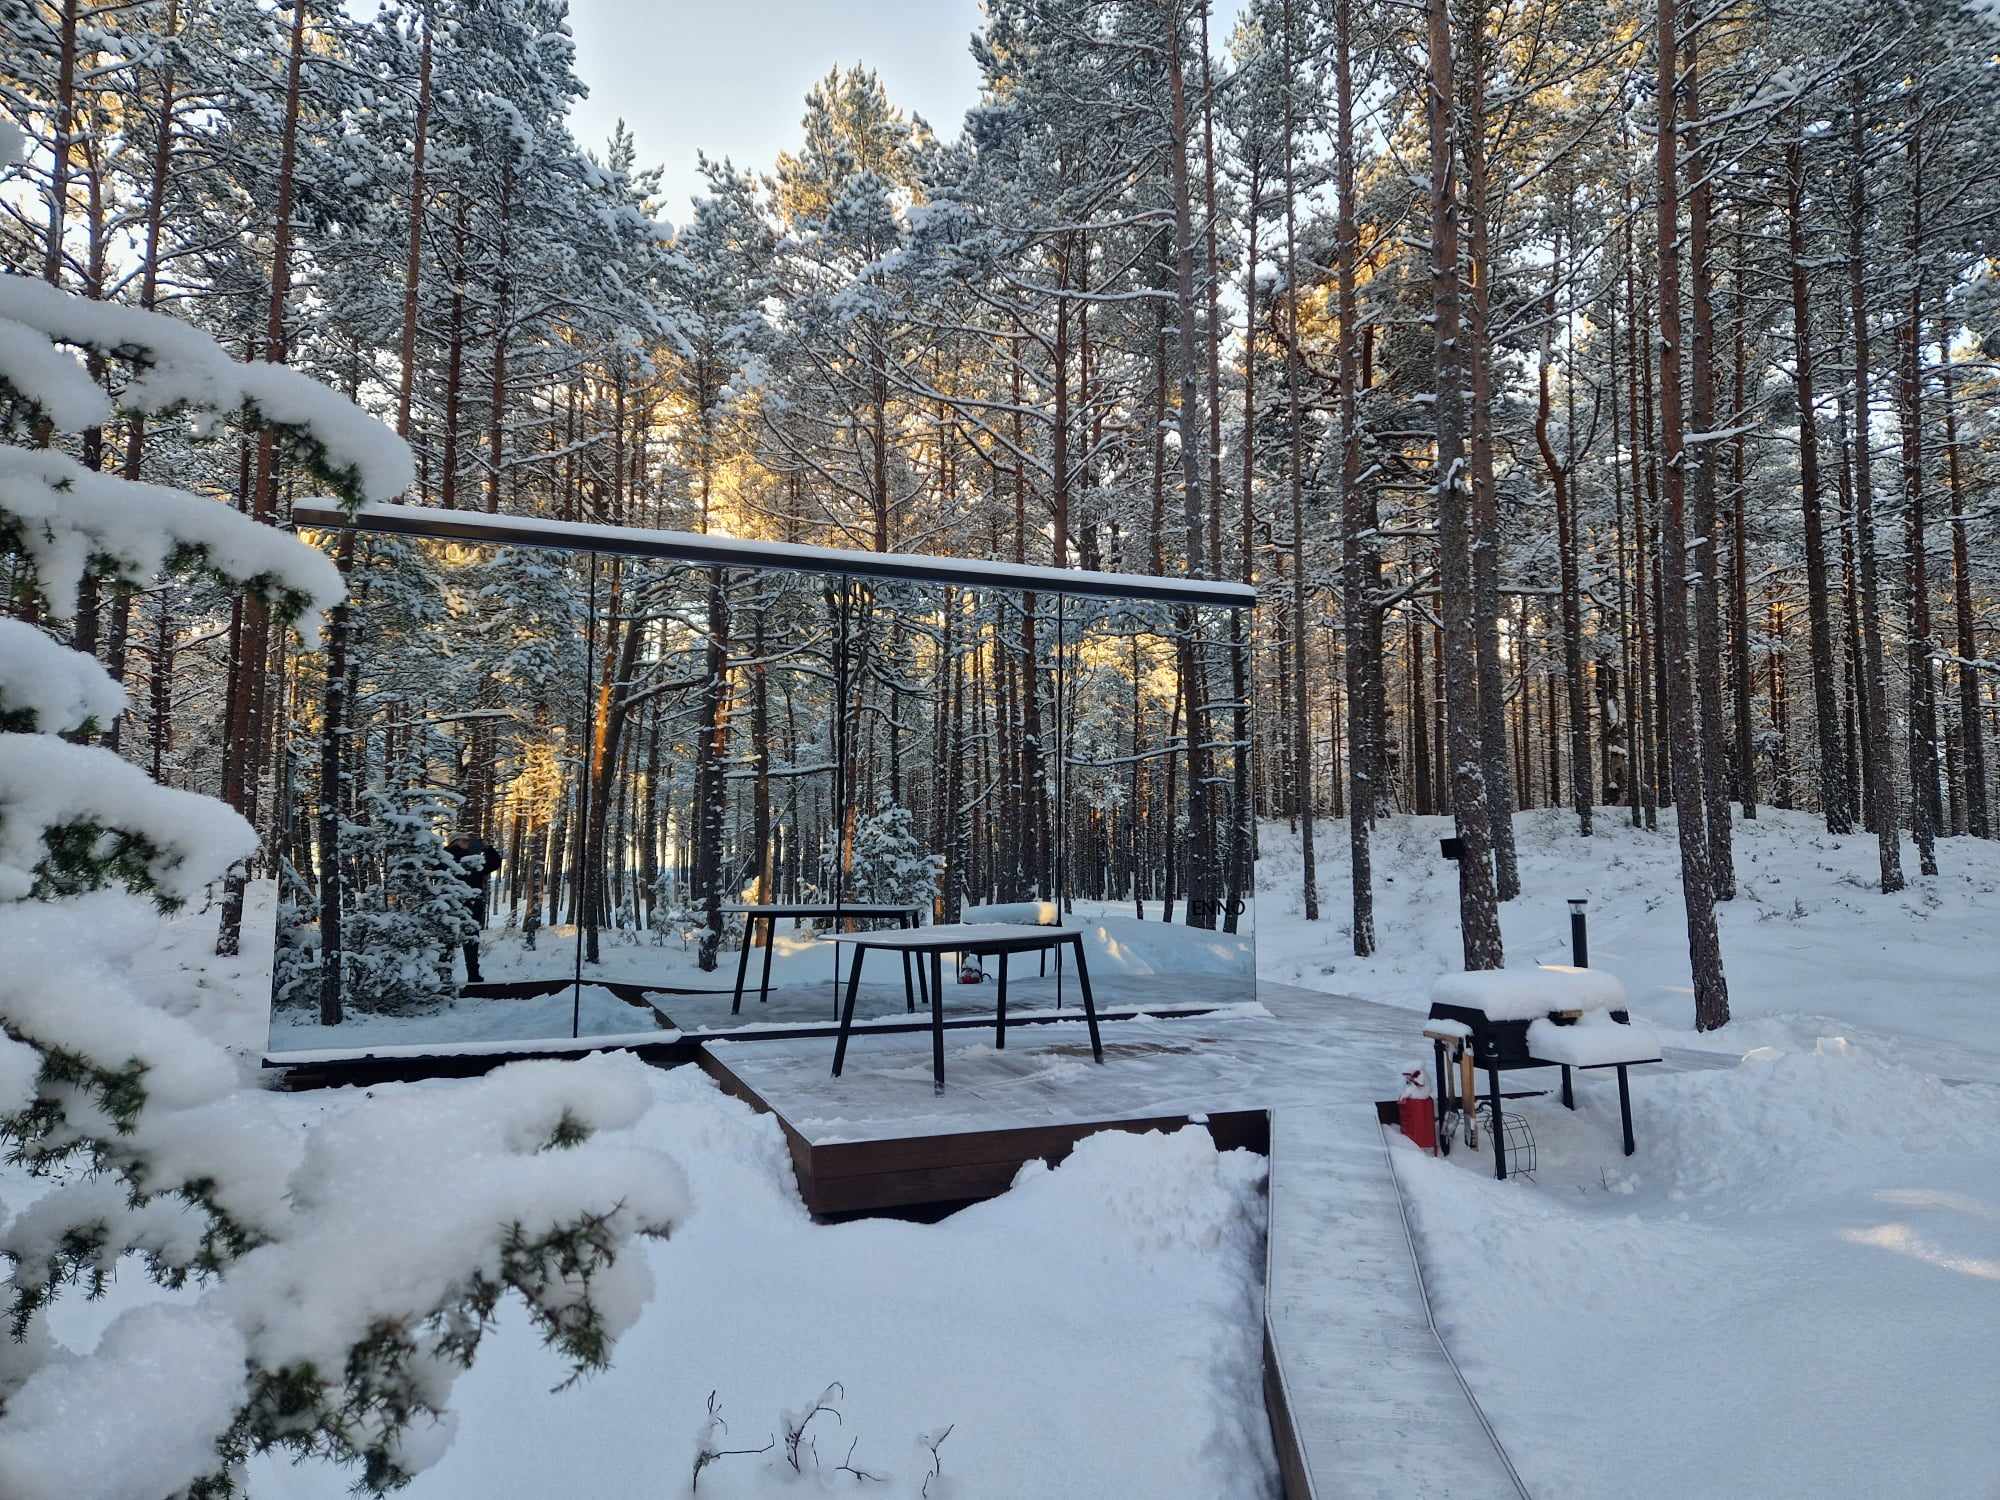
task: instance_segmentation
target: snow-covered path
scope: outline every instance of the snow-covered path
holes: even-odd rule
[[[1522,1100],[1542,1161],[1534,1182],[1494,1182],[1483,1159],[1460,1152],[1443,1163],[1399,1144],[1395,1157],[1443,1331],[1532,1491],[1541,1497],[2000,1495],[2000,1435],[1992,1423],[1991,1333],[2000,1320],[2000,843],[1941,841],[1942,874],[1888,898],[1872,888],[1873,838],[1829,839],[1811,816],[1766,810],[1737,834],[1741,895],[1718,911],[1736,1021],[1709,1037],[1691,1033],[1685,937],[1670,819],[1654,836],[1609,819],[1585,842],[1566,813],[1527,813],[1518,820],[1525,894],[1503,912],[1510,964],[1568,958],[1566,896],[1591,897],[1591,962],[1624,978],[1638,1010],[1674,1047],[1705,1050],[1728,1066],[1703,1072],[1645,1069],[1633,1082],[1640,1153],[1628,1161],[1602,1149],[1616,1125],[1615,1091],[1598,1079],[1583,1084],[1576,1117],[1550,1100]],[[1324,923],[1311,928],[1295,914],[1296,845],[1268,828],[1258,918],[1265,976],[1421,1007],[1431,978],[1457,962],[1453,869],[1435,854],[1442,820],[1393,819],[1376,839],[1379,957],[1358,961],[1347,952],[1345,860],[1322,862]]]

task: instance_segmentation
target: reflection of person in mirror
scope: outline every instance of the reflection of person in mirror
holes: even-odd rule
[[[446,851],[467,891],[468,912],[476,930],[463,944],[467,983],[481,983],[479,935],[486,923],[488,903],[488,880],[503,864],[503,856],[475,833],[468,831],[457,834],[446,846]]]

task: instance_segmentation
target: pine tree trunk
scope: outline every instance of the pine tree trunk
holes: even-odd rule
[[[1847,747],[1835,695],[1836,671],[1832,642],[1832,617],[1820,493],[1809,282],[1804,231],[1805,162],[1802,136],[1794,134],[1786,144],[1785,161],[1789,274],[1793,316],[1794,380],[1800,417],[1799,470],[1807,571],[1810,647],[1821,808],[1829,834],[1844,835],[1852,831],[1853,809]]]
[[[1661,466],[1664,494],[1661,622],[1663,673],[1669,686],[1672,772],[1698,1031],[1716,1030],[1730,1021],[1727,988],[1714,912],[1701,758],[1688,648],[1687,555],[1680,339],[1678,109],[1676,0],[1659,0],[1656,36],[1657,96],[1657,244]]]
[[[1708,852],[1713,896],[1718,902],[1733,899],[1735,893],[1722,650],[1720,632],[1717,481],[1713,450],[1716,426],[1713,278],[1711,262],[1712,164],[1700,123],[1698,36],[1706,21],[1696,0],[1689,5],[1682,66],[1690,176],[1688,240],[1692,321],[1689,374],[1692,396],[1690,419],[1698,436],[1691,445],[1679,434],[1681,462],[1691,468],[1694,489],[1695,567],[1694,615],[1700,725],[1701,784],[1708,827]]]
[[[1491,822],[1480,758],[1476,630],[1464,444],[1456,184],[1453,148],[1453,64],[1450,20],[1446,0],[1429,0],[1429,97],[1431,255],[1436,358],[1436,471],[1440,540],[1440,602],[1445,624],[1449,775],[1456,829],[1462,847],[1458,867],[1463,960],[1467,970],[1498,969],[1505,959],[1491,864]]]
[[[1482,766],[1490,816],[1497,898],[1504,903],[1521,893],[1513,825],[1513,790],[1509,773],[1504,688],[1499,646],[1499,517],[1492,428],[1493,378],[1491,336],[1491,216],[1486,148],[1485,88],[1487,67],[1484,5],[1474,4],[1466,9],[1467,44],[1465,60],[1464,147],[1467,191],[1468,261],[1471,283],[1467,326],[1472,398],[1470,415],[1473,573]]]
[[[1908,678],[1907,699],[1912,831],[1923,876],[1938,874],[1934,836],[1941,818],[1936,700],[1931,669],[1933,651],[1926,546],[1922,389],[1923,253],[1923,92],[1918,88],[1910,94],[1911,115],[1906,143],[1909,184],[1908,264],[1912,270],[1902,372],[1901,411],[1906,508],[1905,530],[1908,625]]]
[[[1356,956],[1368,957],[1376,951],[1370,833],[1378,792],[1379,745],[1372,710],[1374,697],[1368,657],[1379,641],[1373,630],[1375,575],[1364,534],[1370,529],[1361,482],[1361,438],[1358,409],[1356,160],[1352,97],[1351,42],[1353,0],[1336,0],[1337,190],[1337,300],[1341,438],[1342,610],[1348,728],[1349,784],[1348,809],[1352,904],[1352,946]]]
[[[1993,836],[1987,788],[1987,759],[1977,666],[1978,653],[1969,558],[1970,548],[1954,399],[1949,327],[1940,326],[1939,341],[1947,482],[1952,516],[1953,588],[1958,657],[1957,674],[1960,731],[1967,832],[1978,838]]]
[[[428,10],[424,15],[419,67],[418,95],[412,145],[412,171],[400,341],[400,364],[396,428],[398,435],[407,439],[410,433],[414,383],[425,188],[425,168],[431,99],[432,49],[432,22]]]
[[[1859,573],[1867,720],[1863,735],[1869,748],[1870,812],[1878,838],[1881,890],[1886,894],[1903,889],[1893,751],[1887,708],[1887,672],[1882,641],[1870,445],[1871,415],[1869,332],[1864,253],[1867,224],[1865,85],[1857,75],[1851,88],[1850,122],[1848,283],[1852,324],[1855,405],[1853,463],[1854,514]]]
[[[229,727],[223,791],[225,801],[255,826],[258,820],[257,789],[261,725],[253,710],[263,686],[270,639],[268,607],[254,595],[242,600],[243,637],[236,661],[237,681]],[[264,358],[275,365],[286,362],[286,319],[291,276],[292,214],[307,0],[294,0],[272,252],[271,281],[264,340]],[[234,956],[239,952],[247,867],[239,864],[225,879],[216,946],[218,956]],[[261,524],[270,524],[276,511],[276,444],[267,428],[258,434],[252,515]]]
[[[1758,787],[1752,717],[1753,678],[1748,617],[1746,452],[1746,310],[1741,209],[1736,224],[1733,275],[1733,374],[1730,425],[1733,430],[1730,514],[1732,539],[1731,584],[1731,626],[1732,684],[1738,793],[1745,821],[1756,818]]]
[[[1306,622],[1307,585],[1303,459],[1303,413],[1299,381],[1299,284],[1297,278],[1294,174],[1295,130],[1291,86],[1284,89],[1284,172],[1286,299],[1286,376],[1289,430],[1288,481],[1293,572],[1290,606],[1294,681],[1292,720],[1294,794],[1299,824],[1303,918],[1317,922],[1319,914],[1314,836],[1313,771],[1308,700],[1309,673]],[[1284,0],[1283,71],[1288,82],[1292,76],[1292,3]]]

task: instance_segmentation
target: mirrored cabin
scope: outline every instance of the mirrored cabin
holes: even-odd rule
[[[275,838],[281,866],[269,1050],[272,1061],[570,1050],[581,1045],[830,1030],[835,1020],[835,935],[865,927],[994,921],[1082,926],[1100,1010],[1208,1008],[1254,999],[1253,826],[1249,818],[1247,586],[799,547],[398,507],[374,507],[352,524],[334,510],[299,506],[302,533],[348,561],[352,605],[285,681]],[[1009,1015],[1024,1021],[1074,1004],[1074,979],[1054,955],[1009,976]],[[993,1014],[992,966],[971,958],[944,973],[946,1021]],[[886,971],[860,986],[858,1024],[914,1020],[903,976]]]

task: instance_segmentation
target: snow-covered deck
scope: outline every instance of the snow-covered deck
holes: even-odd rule
[[[1220,1144],[1264,1146],[1270,1155],[1266,1320],[1267,1386],[1289,1499],[1334,1494],[1494,1497],[1517,1493],[1505,1459],[1462,1387],[1431,1324],[1373,1101],[1391,1095],[1401,1067],[1425,1057],[1419,1013],[1264,981],[1257,1002],[1186,1018],[1148,1017],[1104,1024],[1105,1065],[1093,1066],[1081,1025],[1047,1024],[1012,1035],[1004,1052],[984,1032],[948,1032],[945,1093],[932,1093],[927,1036],[857,1037],[841,1079],[830,1078],[830,1038],[707,1042],[703,1065],[728,1088],[779,1116],[808,1205],[823,1213],[1002,1192],[1025,1160],[1058,1158],[1092,1131],[1206,1124]],[[1668,1049],[1667,1067],[1727,1066],[1726,1060]]]

